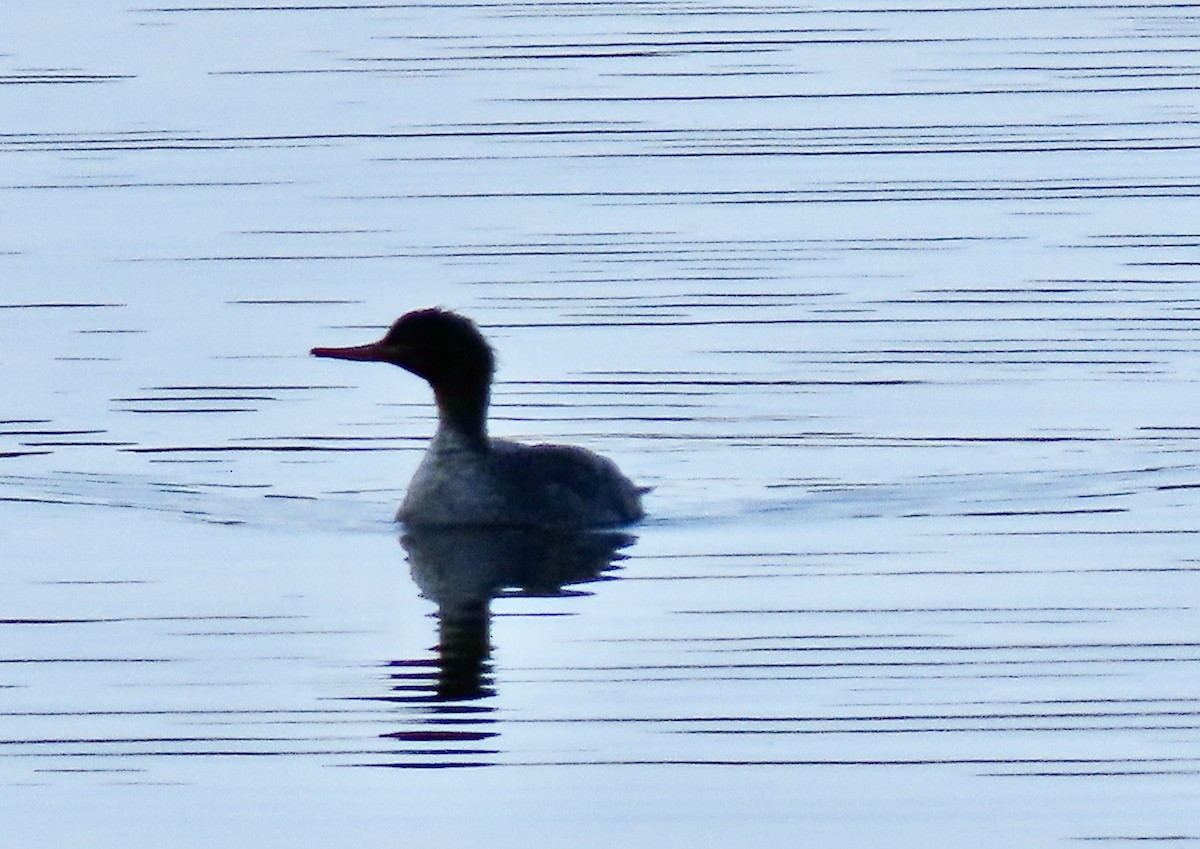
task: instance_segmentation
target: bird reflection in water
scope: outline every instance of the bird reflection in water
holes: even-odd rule
[[[401,537],[414,579],[423,596],[438,605],[439,638],[434,659],[399,661],[392,664],[393,701],[426,705],[418,728],[384,735],[390,739],[423,746],[457,744],[465,749],[424,748],[406,752],[410,757],[436,760],[414,759],[388,765],[414,767],[484,765],[478,758],[496,754],[473,747],[496,734],[489,715],[495,709],[478,701],[495,694],[491,668],[490,605],[496,597],[558,597],[587,594],[573,586],[614,578],[613,572],[636,536],[616,531],[555,531],[525,528],[421,528],[409,528]]]
[[[439,700],[467,700],[490,694],[487,682],[490,653],[490,600],[500,596],[552,597],[579,594],[567,587],[610,578],[623,549],[636,539],[627,533],[587,531],[552,531],[522,528],[495,529],[461,528],[411,528],[400,539],[408,555],[412,576],[423,596],[437,604],[439,621],[438,672],[435,694]]]

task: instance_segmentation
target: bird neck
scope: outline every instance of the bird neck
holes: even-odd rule
[[[490,394],[489,385],[470,387],[457,387],[433,386],[439,415],[439,434],[450,437],[456,442],[462,442],[473,448],[484,449],[488,446],[486,418]]]

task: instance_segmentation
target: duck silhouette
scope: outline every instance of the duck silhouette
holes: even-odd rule
[[[495,360],[491,347],[473,322],[462,315],[436,308],[411,311],[397,320],[383,338],[374,343],[344,348],[316,347],[310,353],[321,358],[392,363],[426,380],[432,388],[438,411],[438,426],[395,518],[407,527],[444,526],[526,527],[572,529],[611,527],[629,524],[644,517],[641,496],[647,490],[632,483],[611,460],[580,447],[548,444],[527,445],[487,436],[487,417]]]

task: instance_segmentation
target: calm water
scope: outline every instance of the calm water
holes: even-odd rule
[[[1054,846],[1200,843],[1199,549],[1200,17],[1191,5],[1141,2],[793,6],[762,3],[126,4],[61,0],[6,9],[0,47],[0,534],[0,793],[13,846],[323,846],[402,839],[586,846]],[[624,538],[401,538],[389,521],[434,423],[427,387],[399,370],[309,359],[310,346],[368,342],[400,312],[436,303],[475,317],[500,351],[493,433],[597,448],[648,486],[650,519]]]

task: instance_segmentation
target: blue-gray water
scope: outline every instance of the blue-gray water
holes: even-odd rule
[[[1057,846],[1200,842],[1200,657],[1198,572],[1200,241],[1200,17],[1188,3],[1102,3],[731,5],[712,3],[62,3],[5,9],[0,51],[0,793],[13,846],[319,846],[403,840],[587,846]],[[502,539],[400,541],[389,520],[434,423],[427,386],[396,369],[310,359],[309,347],[369,342],[400,312],[436,303],[467,312],[500,351],[492,432],[525,440],[573,442],[606,453],[647,486],[650,517],[617,554]],[[484,617],[475,598],[489,581],[509,586]]]

